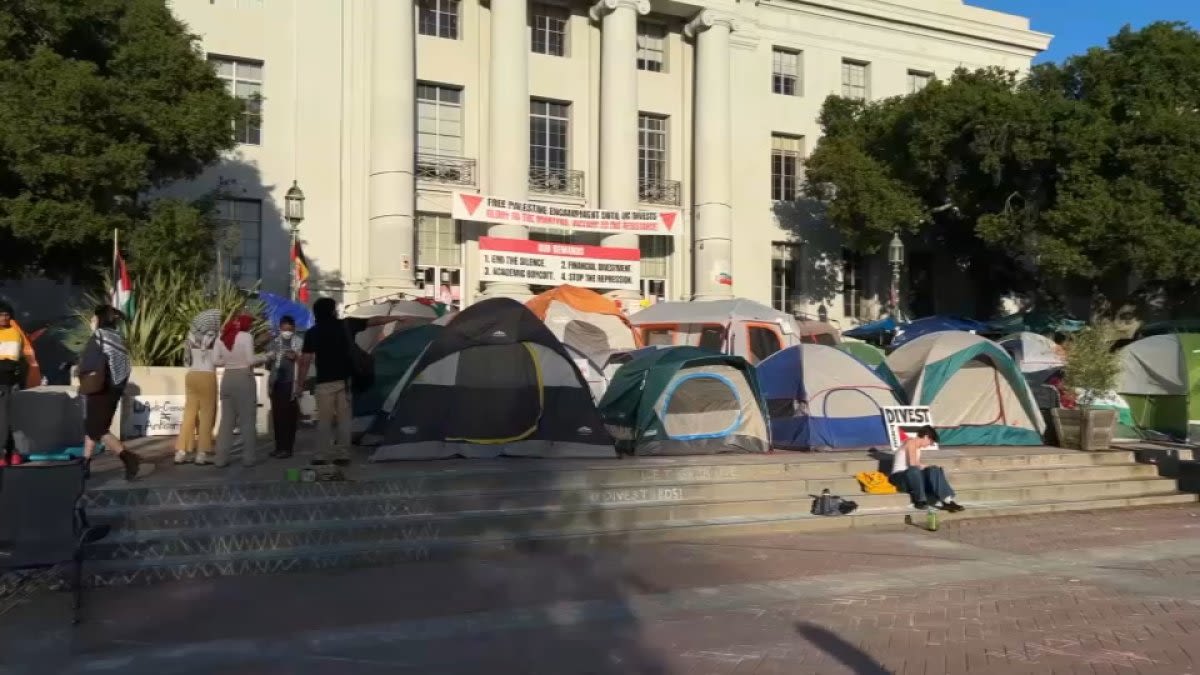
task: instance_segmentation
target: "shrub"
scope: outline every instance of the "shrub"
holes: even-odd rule
[[[1116,388],[1120,370],[1120,355],[1110,350],[1115,337],[1115,331],[1110,325],[1103,324],[1089,326],[1079,331],[1065,344],[1066,358],[1064,383],[1067,387],[1081,391],[1079,407],[1087,407],[1097,398]]]

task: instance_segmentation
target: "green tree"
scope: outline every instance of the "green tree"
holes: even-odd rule
[[[1137,31],[1126,28],[1107,45],[1056,65],[1038,66],[1026,80],[1001,70],[957,71],[947,83],[934,83],[916,95],[863,104],[832,97],[824,107],[821,122],[826,135],[808,162],[809,194],[826,202],[830,221],[860,250],[878,250],[896,230],[920,233],[940,250],[951,252],[991,296],[983,296],[980,311],[985,313],[997,294],[1012,290],[1037,292],[1048,279],[1080,278],[1094,280],[1132,273],[1155,283],[1194,285],[1200,278],[1200,257],[1194,256],[1200,237],[1200,34],[1179,24],[1158,23]]]
[[[212,247],[153,246],[140,232],[172,231],[176,242],[198,245],[206,231],[203,208],[179,203],[158,207],[147,195],[173,181],[194,177],[234,144],[231,127],[241,108],[201,56],[184,25],[174,19],[163,0],[6,0],[0,7],[0,251],[0,273],[19,276],[33,272],[95,279],[109,259],[111,230],[121,228],[136,249],[152,251],[162,265],[184,264],[198,251]],[[131,256],[131,267],[148,264]]]

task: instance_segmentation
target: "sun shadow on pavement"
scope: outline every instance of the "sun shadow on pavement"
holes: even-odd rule
[[[849,669],[857,675],[890,675],[891,672],[869,655],[824,627],[808,622],[799,622],[796,626],[797,633],[818,649],[822,651]]]

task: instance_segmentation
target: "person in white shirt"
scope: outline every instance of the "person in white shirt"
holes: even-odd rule
[[[206,464],[210,462],[214,447],[214,428],[217,410],[216,345],[221,328],[221,315],[218,309],[208,309],[198,314],[193,320],[184,347],[185,364],[188,368],[185,378],[185,405],[174,460],[175,464],[195,463]]]
[[[927,425],[918,430],[916,436],[904,441],[894,454],[890,480],[899,490],[908,493],[916,509],[926,509],[932,503],[936,504],[940,502],[942,508],[952,513],[964,510],[955,500],[955,495],[941,467],[921,464],[921,451],[937,442],[938,438],[937,432],[931,426]]]
[[[245,466],[253,466],[256,462],[257,437],[256,432],[256,418],[257,406],[254,367],[270,360],[270,354],[256,354],[253,336],[250,331],[254,322],[251,316],[243,314],[234,317],[224,327],[216,349],[216,364],[225,368],[220,385],[220,422],[216,445],[215,465],[219,467],[227,467],[233,443],[234,428],[239,429],[242,441],[242,461]]]

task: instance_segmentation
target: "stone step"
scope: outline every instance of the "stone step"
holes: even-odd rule
[[[90,511],[150,506],[173,506],[188,507],[210,504],[253,503],[368,495],[410,498],[450,491],[462,492],[601,489],[672,484],[719,483],[780,480],[850,480],[857,472],[878,470],[879,461],[860,456],[814,461],[811,456],[781,452],[769,456],[693,458],[685,464],[656,458],[592,461],[541,460],[535,465],[522,460],[479,461],[480,467],[458,462],[443,469],[405,469],[403,464],[357,466],[350,475],[358,480],[323,483],[290,483],[282,480],[244,483],[213,482],[162,486],[132,484],[89,490],[86,497]],[[1071,451],[994,455],[983,451],[970,454],[938,456],[935,450],[927,459],[944,467],[953,475],[970,472],[1041,468],[1088,467],[1135,464],[1132,452],[1090,453]]]
[[[289,522],[343,521],[408,516],[560,506],[564,508],[617,506],[644,503],[679,502],[714,502],[809,498],[825,489],[861,503],[862,492],[856,480],[851,478],[804,480],[776,480],[732,483],[662,484],[615,486],[603,489],[474,492],[450,491],[433,494],[362,494],[312,497],[304,493],[298,498],[256,502],[234,501],[222,504],[174,505],[89,509],[89,515],[97,522],[109,523],[121,530],[147,530],[220,528],[234,526],[269,526]],[[977,489],[1052,484],[1065,478],[1081,483],[1110,482],[1157,477],[1156,466],[1131,464],[963,472],[951,475],[951,482],[965,497]]]
[[[88,562],[86,570],[91,582],[97,585],[124,585],[221,576],[283,573],[393,564],[411,561],[475,556],[514,550],[588,551],[594,547],[656,541],[694,541],[726,536],[901,525],[905,515],[921,515],[908,507],[865,511],[849,516],[825,517],[810,516],[806,510],[763,517],[747,516],[630,524],[626,529],[615,532],[596,527],[566,534],[549,529],[532,530],[519,537],[491,539],[435,537],[388,542],[369,541],[270,550],[229,551],[222,555],[175,555],[152,559],[117,559]],[[1009,516],[1062,511],[1110,509],[1198,502],[1196,495],[1167,492],[1160,494],[1015,503],[977,504],[960,514],[941,514],[945,521],[967,518]]]
[[[573,502],[527,507],[491,502],[486,509],[445,513],[405,513],[350,520],[291,521],[267,524],[255,523],[222,527],[149,530],[119,529],[88,551],[93,559],[157,559],[185,555],[217,557],[243,551],[295,549],[371,542],[392,545],[414,540],[463,539],[506,539],[527,537],[533,532],[549,531],[558,535],[574,535],[584,531],[621,532],[650,524],[743,517],[764,518],[806,512],[811,504],[810,496],[773,498],[759,493],[744,501],[711,501],[687,499],[681,487],[678,492],[664,493],[649,490],[644,501],[619,501],[613,504]],[[1171,493],[1175,482],[1154,477],[1101,482],[1081,482],[959,489],[958,498],[965,505],[1001,503],[1015,504],[1104,498],[1127,498]],[[865,512],[905,509],[909,504],[908,495],[859,495],[853,497]]]

